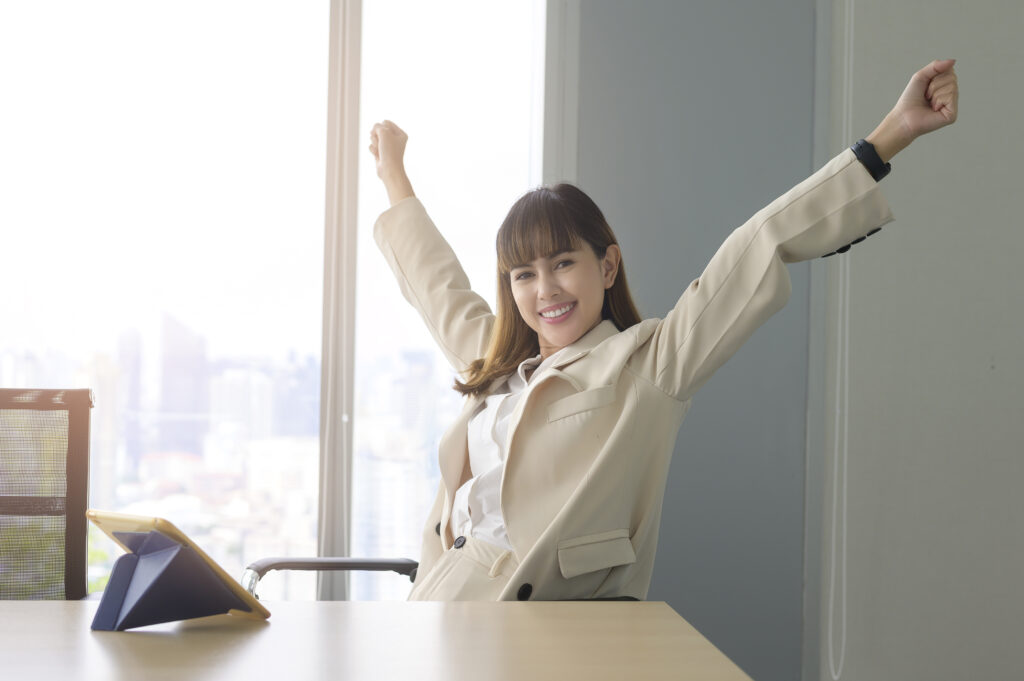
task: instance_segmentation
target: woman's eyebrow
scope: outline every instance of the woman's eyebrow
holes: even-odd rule
[[[558,257],[565,254],[572,253],[572,250],[561,250],[544,257],[544,259],[550,260]],[[521,264],[517,264],[512,266],[509,271],[514,270],[519,268],[531,266],[531,263],[525,263]]]

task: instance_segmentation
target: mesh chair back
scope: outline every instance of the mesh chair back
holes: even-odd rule
[[[90,390],[22,390],[0,389],[0,599],[82,599],[86,594],[86,516],[88,477],[89,421],[93,398]]]

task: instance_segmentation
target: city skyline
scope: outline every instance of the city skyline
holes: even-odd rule
[[[122,330],[116,357],[96,352],[82,364],[52,351],[46,357],[57,362],[30,361],[8,348],[0,353],[21,367],[22,386],[0,367],[0,384],[15,387],[69,387],[67,373],[97,396],[91,420],[90,504],[98,508],[169,517],[227,569],[240,574],[245,562],[268,555],[315,555],[319,460],[320,358],[293,354],[286,363],[272,358],[230,357],[210,358],[204,336],[164,312],[158,327]],[[393,357],[380,356],[357,370],[353,463],[357,480],[351,543],[356,555],[417,557],[419,528],[439,481],[435,446],[447,422],[460,405],[456,392],[449,390],[438,399],[422,399],[449,381],[450,371],[432,350],[410,348]],[[353,599],[403,598],[409,587],[400,580],[387,580],[367,573],[352,577]],[[268,581],[265,594],[313,598],[313,576],[294,575]],[[95,587],[118,555],[105,535],[89,535],[99,562],[89,569]]]

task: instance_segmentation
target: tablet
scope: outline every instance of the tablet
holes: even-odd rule
[[[176,542],[191,549],[205,562],[212,572],[238,599],[248,607],[249,611],[234,609],[229,613],[250,616],[255,616],[265,619],[270,616],[270,612],[223,569],[183,532],[170,522],[160,517],[131,515],[119,513],[89,509],[86,513],[87,518],[127,552],[134,552],[116,535],[120,533],[145,533],[156,531]]]

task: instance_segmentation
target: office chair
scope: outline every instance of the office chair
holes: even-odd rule
[[[415,579],[418,566],[418,562],[408,559],[369,559],[341,557],[300,558],[268,557],[253,562],[248,565],[241,580],[242,586],[257,599],[256,589],[260,579],[270,570],[352,570],[391,571],[408,576],[412,583]],[[625,601],[637,601],[637,598],[628,596],[569,600]]]
[[[89,425],[93,398],[90,390],[40,390],[0,389],[0,600],[51,599],[77,600],[86,597],[86,516],[88,481]]]
[[[332,570],[392,571],[409,577],[410,582],[415,581],[418,563],[410,559],[368,559],[345,557],[309,557],[303,558],[269,557],[254,561],[247,566],[241,580],[241,585],[257,599],[256,588],[261,578],[271,570]]]

